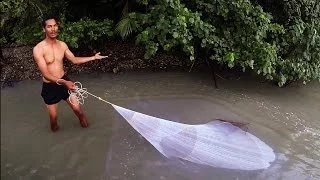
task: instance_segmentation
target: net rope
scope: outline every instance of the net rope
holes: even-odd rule
[[[100,97],[93,94],[87,91],[87,88],[84,88],[80,82],[74,82],[75,86],[75,89],[73,90],[68,90],[69,95],[69,100],[74,106],[77,103],[81,104],[82,105],[84,104],[85,98],[87,98],[89,94],[90,95],[102,101],[111,105],[113,105],[113,104],[105,100]],[[72,96],[73,97],[74,97],[77,102],[73,102]]]

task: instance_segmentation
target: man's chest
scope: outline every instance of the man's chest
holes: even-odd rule
[[[48,47],[44,48],[44,58],[47,64],[51,64],[57,62],[62,62],[64,57],[64,51],[61,47],[57,46],[50,46],[52,47]]]

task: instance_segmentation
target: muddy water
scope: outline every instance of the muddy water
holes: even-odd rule
[[[68,179],[98,180],[102,179],[119,180],[234,180],[280,180],[284,179],[311,180],[320,179],[320,86],[318,82],[313,82],[306,85],[292,85],[286,88],[279,88],[272,85],[245,77],[235,80],[225,80],[219,79],[219,89],[214,88],[209,74],[170,72],[163,73],[133,72],[119,75],[108,74],[100,75],[87,75],[71,76],[72,79],[79,81],[92,93],[117,105],[151,115],[177,122],[192,124],[206,123],[215,118],[225,119],[249,123],[248,130],[273,148],[277,156],[271,167],[265,170],[245,171],[207,167],[176,159],[166,159],[147,141],[140,135],[109,105],[92,97],[87,98],[83,107],[90,122],[90,128],[82,129],[73,113],[63,101],[59,106],[59,117],[60,131],[56,133],[50,133],[49,122],[44,104],[40,96],[41,81],[24,81],[16,84],[14,88],[6,88],[1,90],[1,179],[28,179],[32,180],[43,179]]]

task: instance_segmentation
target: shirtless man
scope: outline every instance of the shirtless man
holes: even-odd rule
[[[58,104],[61,100],[65,100],[72,109],[79,120],[82,127],[87,129],[88,125],[88,122],[79,104],[80,103],[71,103],[77,101],[72,96],[70,102],[68,90],[74,90],[75,88],[73,81],[68,78],[65,74],[63,67],[63,60],[65,56],[69,60],[74,64],[80,64],[95,60],[99,60],[108,56],[101,56],[100,52],[91,57],[75,57],[73,53],[69,49],[67,45],[63,42],[57,39],[58,33],[58,19],[53,16],[49,16],[44,18],[42,24],[45,35],[45,39],[40,42],[34,47],[33,52],[33,56],[43,77],[43,81],[41,95],[46,105],[49,115],[51,130],[54,132],[58,130],[59,126],[57,122],[57,110]]]

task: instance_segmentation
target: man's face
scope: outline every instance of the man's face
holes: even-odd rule
[[[44,31],[47,37],[54,38],[56,38],[58,35],[58,26],[57,22],[53,19],[50,19],[46,21],[46,24],[44,28]]]

